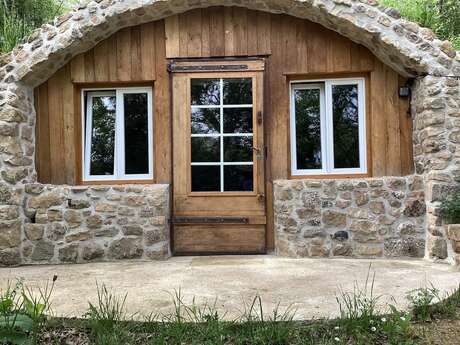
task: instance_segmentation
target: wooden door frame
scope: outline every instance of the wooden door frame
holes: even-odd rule
[[[254,158],[254,191],[250,192],[191,192],[191,175],[187,177],[186,196],[191,197],[199,196],[206,197],[258,196],[263,193],[263,208],[264,216],[251,216],[247,224],[265,224],[265,252],[271,251],[273,246],[266,240],[272,236],[268,236],[268,231],[273,231],[273,225],[267,224],[267,170],[269,167],[267,163],[267,145],[266,140],[267,136],[264,115],[266,104],[266,95],[265,60],[261,58],[243,60],[235,59],[200,59],[172,60],[169,66],[171,86],[171,113],[174,118],[174,74],[180,74],[189,80],[193,78],[230,78],[249,77],[253,79],[253,84],[258,86],[254,93],[254,120],[253,118],[254,127],[253,132],[255,145],[259,140],[263,142],[263,147],[259,148],[262,159],[258,160]],[[171,213],[172,219],[175,215],[175,189],[174,185],[175,181],[174,176],[176,169],[172,166],[173,184],[171,190]],[[171,220],[171,249],[176,256],[174,239],[175,225]],[[174,122],[172,128],[172,157],[174,162],[176,153],[174,147]],[[189,85],[187,91],[185,103],[189,104],[190,92]],[[186,154],[188,166],[191,160],[189,147]],[[204,70],[194,70],[195,65],[206,66]],[[261,120],[257,114],[257,108],[261,109]],[[211,253],[196,253],[193,255],[206,255]],[[190,137],[187,137],[188,143],[190,145]],[[226,254],[225,252],[219,253],[212,254]]]

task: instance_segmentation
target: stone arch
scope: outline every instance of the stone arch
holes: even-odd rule
[[[316,22],[368,48],[384,62],[403,75],[410,76],[429,74],[446,76],[460,74],[460,56],[448,41],[440,42],[429,29],[421,28],[416,24],[403,19],[397,11],[378,6],[376,0],[264,0],[257,1],[247,0],[146,0],[133,2],[128,0],[93,0],[77,6],[74,10],[58,18],[51,24],[47,24],[34,32],[28,39],[13,50],[11,54],[3,56],[1,61],[0,80],[5,84],[22,81],[29,85],[34,86],[47,79],[50,75],[74,56],[92,47],[121,28],[160,19],[195,8],[224,5],[245,7],[251,9],[276,13],[283,13]]]
[[[459,109],[460,105],[459,81],[454,76],[460,76],[460,53],[455,51],[449,42],[438,40],[432,32],[402,18],[397,11],[379,6],[376,0],[146,0],[139,1],[122,0],[92,0],[78,6],[73,10],[36,30],[33,34],[10,53],[0,57],[0,204],[5,208],[1,216],[9,222],[0,222],[0,231],[10,232],[7,250],[0,248],[0,263],[21,263],[27,250],[21,242],[27,230],[21,230],[30,218],[26,202],[29,195],[40,194],[44,187],[37,187],[34,163],[34,135],[35,115],[33,99],[33,88],[49,78],[52,74],[78,54],[84,52],[122,28],[156,20],[193,9],[214,6],[238,6],[261,11],[286,14],[316,22],[370,49],[377,57],[402,75],[418,79],[413,86],[414,152],[416,167],[416,174],[424,178],[427,209],[426,223],[427,235],[427,256],[441,259],[460,260],[460,255],[455,256],[439,220],[438,203],[460,179],[460,163],[457,158],[460,151]],[[60,187],[43,202],[62,203],[70,190],[61,191]],[[22,247],[18,255],[17,247]]]

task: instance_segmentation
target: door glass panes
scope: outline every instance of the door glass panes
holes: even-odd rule
[[[95,176],[106,175],[114,175],[115,137],[116,102],[115,94],[108,96],[89,96],[90,105],[92,109],[92,118],[90,165],[90,173]]]
[[[220,79],[192,79],[191,84],[191,93],[192,105],[220,105],[221,91]]]
[[[296,156],[298,169],[322,169],[321,137],[321,107],[320,102],[321,96],[321,92],[320,88],[309,88],[305,89],[294,89],[296,141]]]
[[[332,92],[333,131],[334,147],[334,168],[360,168],[359,131],[359,113],[358,90],[358,85],[332,85]]]
[[[254,187],[253,175],[254,155],[253,118],[253,83],[251,78],[198,79],[191,79],[191,187],[193,192],[242,192],[253,191]]]
[[[252,80],[249,78],[228,78],[223,80],[223,92],[224,104],[232,105],[245,104],[249,105],[253,103],[252,98]]]
[[[221,187],[220,176],[220,166],[216,165],[200,165],[196,166],[192,165],[191,170],[192,168],[192,191],[199,192],[212,192],[219,191]]]
[[[229,137],[224,137],[224,162],[252,162],[253,158],[253,140],[252,136],[233,136]]]
[[[192,151],[191,149],[192,155],[192,161],[197,163],[210,162],[220,162],[220,141],[218,137],[192,137],[191,139]]]
[[[240,166],[236,166],[228,165],[224,167],[224,189],[227,191],[253,191],[253,165]]]
[[[225,108],[224,111],[224,133],[252,133],[253,129],[253,122],[252,118],[253,114],[252,108]]]
[[[123,95],[124,99],[124,126],[125,148],[125,174],[148,174],[149,172],[148,124],[148,105],[147,101],[148,97],[147,93],[126,93]]]
[[[220,131],[220,113],[219,109],[194,108],[192,111],[191,122],[192,134],[218,134]]]

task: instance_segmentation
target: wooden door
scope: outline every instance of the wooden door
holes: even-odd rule
[[[265,253],[266,226],[264,166],[265,154],[263,124],[263,70],[247,71],[208,71],[213,68],[206,68],[207,72],[173,72],[173,246],[175,254]]]

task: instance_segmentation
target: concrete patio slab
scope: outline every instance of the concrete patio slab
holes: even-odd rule
[[[240,315],[244,311],[243,301],[249,303],[256,294],[261,295],[265,310],[268,314],[279,302],[282,309],[292,305],[297,310],[296,319],[306,319],[337,316],[339,311],[336,299],[339,290],[352,291],[355,283],[363,287],[371,264],[371,272],[375,272],[374,295],[382,295],[382,302],[394,299],[400,307],[406,306],[405,294],[410,290],[432,284],[444,293],[451,291],[460,286],[460,272],[447,265],[436,264],[417,260],[365,260],[343,259],[293,259],[270,256],[216,256],[214,257],[176,257],[160,262],[127,262],[62,265],[30,266],[0,269],[0,289],[4,289],[8,282],[20,277],[24,278],[27,285],[34,287],[41,286],[54,275],[58,276],[52,300],[54,313],[59,316],[82,316],[87,309],[88,301],[95,301],[97,297],[96,282],[103,283],[120,295],[127,293],[127,309],[129,313],[137,312],[144,315],[152,313],[167,313],[173,311],[172,296],[174,291],[180,289],[185,301],[190,304],[194,296],[197,304],[202,304],[206,301],[213,303],[217,297],[217,307],[227,310],[226,318],[231,319]]]

